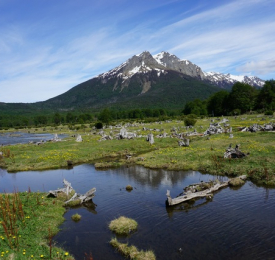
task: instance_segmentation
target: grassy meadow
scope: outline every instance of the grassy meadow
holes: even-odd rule
[[[238,117],[228,117],[230,125],[233,129],[234,138],[229,138],[229,133],[218,134],[209,136],[190,136],[190,147],[179,147],[177,138],[170,138],[172,128],[176,128],[178,133],[184,133],[195,130],[202,134],[209,126],[211,119],[198,119],[194,129],[186,130],[183,121],[179,120],[157,123],[149,123],[143,124],[135,123],[125,129],[129,132],[135,132],[143,137],[133,139],[113,140],[100,141],[101,136],[97,133],[101,130],[94,130],[87,126],[78,130],[69,130],[67,126],[61,126],[56,129],[50,127],[27,131],[39,133],[40,132],[65,133],[69,136],[60,142],[48,142],[40,145],[30,144],[13,145],[2,147],[3,156],[0,162],[0,166],[6,168],[10,172],[33,170],[42,170],[66,167],[69,159],[74,165],[84,163],[95,163],[96,168],[114,167],[126,164],[137,164],[152,168],[162,168],[170,170],[198,170],[206,173],[233,176],[247,174],[250,179],[258,184],[275,185],[275,132],[240,132],[238,127],[274,122],[273,118],[256,115],[247,115]],[[223,155],[230,142],[234,148],[236,144],[240,144],[240,150],[245,153],[249,153],[248,157],[241,159],[224,159]],[[109,127],[103,130],[106,135],[111,133],[114,137],[121,129],[113,127]],[[152,146],[145,140],[148,133],[153,133],[155,142]],[[83,142],[75,142],[76,138],[71,136],[78,134],[82,136]],[[157,134],[167,132],[167,138],[156,138]],[[127,159],[125,155],[129,155],[132,157]]]

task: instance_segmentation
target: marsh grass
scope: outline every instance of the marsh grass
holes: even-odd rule
[[[117,234],[122,235],[127,235],[132,232],[137,230],[138,224],[135,220],[122,216],[116,219],[111,221],[109,225],[109,229]]]
[[[141,260],[155,260],[156,258],[153,251],[139,251],[136,247],[132,245],[130,246],[127,244],[121,243],[115,238],[113,238],[110,242],[111,245],[115,248],[121,253],[125,256],[130,259]]]
[[[127,191],[132,191],[133,189],[134,188],[130,185],[127,185],[126,188]]]
[[[9,149],[13,157],[3,157],[0,161],[0,167],[5,167],[10,172],[29,170],[40,170],[67,167],[67,161],[72,160],[74,164],[87,163],[96,163],[96,168],[106,168],[119,166],[125,164],[137,164],[152,168],[162,168],[170,170],[197,170],[217,175],[237,176],[246,173],[253,182],[262,184],[275,185],[275,133],[271,132],[258,132],[254,133],[246,132],[240,132],[239,127],[249,126],[256,123],[262,125],[269,122],[274,122],[274,119],[266,117],[262,120],[263,115],[246,115],[239,117],[229,117],[229,123],[233,130],[234,138],[229,138],[229,134],[223,134],[213,135],[209,137],[197,136],[190,137],[190,147],[179,147],[176,138],[155,138],[155,145],[150,145],[145,141],[145,137],[128,140],[112,140],[99,142],[100,136],[91,134],[89,135],[79,132],[82,136],[83,142],[79,143],[75,142],[75,138],[70,137],[63,141],[54,143],[48,143],[38,146],[29,144],[8,146],[4,149]],[[130,131],[137,131],[138,134],[146,136],[150,131],[156,136],[159,132],[152,130],[142,130],[143,126],[149,129],[161,129],[161,132],[166,132],[169,136],[173,127],[179,132],[183,133],[187,131],[183,121],[164,122],[161,124],[154,123],[126,128]],[[240,159],[223,159],[223,155],[230,142],[234,147],[237,143],[241,145],[241,151],[245,153],[251,153],[246,158]],[[208,128],[211,118],[207,119],[199,119],[196,124],[195,128],[202,133]],[[126,154],[132,154],[130,161],[125,159]],[[107,135],[110,129],[103,129]]]
[[[245,183],[242,179],[238,178],[234,178],[230,180],[229,181],[229,185],[235,187],[241,186]]]
[[[61,201],[46,197],[44,193],[34,193],[30,192],[15,192],[12,194],[0,194],[0,219],[1,223],[0,228],[1,254],[1,259],[42,259],[74,259],[67,252],[53,245],[52,238],[58,231],[58,227],[64,220],[63,215],[65,210]]]
[[[77,222],[81,220],[81,215],[77,213],[73,215],[71,216],[73,217],[71,217],[73,221]]]

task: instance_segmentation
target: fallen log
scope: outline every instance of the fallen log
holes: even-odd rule
[[[230,181],[234,179],[229,179],[228,181],[220,182],[218,180],[213,182],[203,182],[196,184],[190,185],[184,189],[185,191],[184,193],[175,198],[172,198],[170,194],[170,189],[169,191],[168,189],[166,194],[167,198],[166,202],[167,206],[171,206],[179,204],[193,199],[206,197],[207,198],[212,198],[213,196],[213,192],[214,192],[229,185],[230,185]],[[246,179],[246,175],[244,175],[234,178],[235,179],[240,178],[238,179],[244,180]],[[200,191],[197,190],[200,189],[204,189]]]
[[[236,147],[234,148],[231,147],[231,143],[228,148],[226,150],[224,154],[224,158],[234,159],[235,158],[243,158],[250,154],[248,153],[246,154],[240,151],[240,145],[236,145]]]
[[[69,193],[70,193],[74,190],[73,189],[71,185],[71,183],[70,183],[64,179],[63,182],[63,186],[65,187],[60,189],[54,190],[50,190],[47,195],[48,196],[50,196],[57,197],[59,193],[65,193],[68,197]]]
[[[70,199],[64,202],[65,205],[75,205],[84,203],[91,200],[95,196],[96,188],[93,188],[88,191],[83,195],[76,193],[72,187],[71,183],[70,183],[64,179],[63,182],[64,186],[65,187],[60,189],[54,190],[50,190],[47,195],[47,197],[57,197],[61,195],[61,194],[65,194],[68,198],[68,196],[72,196]]]

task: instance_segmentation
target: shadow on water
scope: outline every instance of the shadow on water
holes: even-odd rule
[[[88,211],[94,214],[97,214],[96,207],[98,206],[92,201],[94,200],[89,200],[91,201],[88,201],[82,204],[83,205],[75,206],[68,209],[72,209],[76,210],[81,208],[85,208]]]
[[[126,242],[143,250],[153,250],[158,259],[274,259],[275,251],[275,190],[256,186],[249,182],[238,189],[225,188],[215,193],[212,200],[199,199],[191,203],[185,203],[172,207],[167,208],[165,203],[167,189],[171,190],[171,196],[175,197],[182,192],[183,188],[191,184],[215,179],[217,177],[193,171],[179,171],[153,170],[137,166],[97,171],[93,165],[85,164],[69,169],[52,170],[41,172],[22,172],[15,174],[9,174],[4,170],[0,170],[0,192],[13,190],[26,191],[30,187],[32,191],[47,191],[61,187],[64,178],[69,181],[77,192],[83,194],[94,186],[97,190],[92,202],[79,207],[68,209],[64,216],[66,221],[60,226],[61,230],[54,238],[57,245],[63,247],[74,255],[76,259],[83,259],[86,254],[92,253],[94,259],[125,259],[109,245],[109,241],[116,235],[107,228],[110,221],[120,216],[125,216],[135,219],[138,223],[138,230],[127,237],[118,237],[119,241]],[[76,223],[70,218],[74,213],[79,213],[83,217]],[[135,188],[131,192],[127,192],[125,188],[128,184]]]
[[[212,199],[208,199],[208,200],[204,198],[199,198],[201,199],[191,200],[188,202],[184,202],[174,206],[166,206],[166,210],[169,218],[173,217],[173,214],[176,213],[181,212],[183,211],[187,213],[191,210],[194,210],[199,209],[199,208],[204,206],[213,201]]]

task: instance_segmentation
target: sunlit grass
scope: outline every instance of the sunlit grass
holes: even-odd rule
[[[141,260],[155,260],[156,258],[153,251],[145,251],[139,250],[134,246],[133,245],[129,246],[129,245],[124,243],[120,243],[116,238],[113,238],[110,242],[110,244],[114,247],[121,253],[125,256],[130,259]]]
[[[118,218],[111,221],[109,225],[109,229],[117,234],[122,235],[126,235],[132,232],[137,230],[138,224],[135,220],[122,216]]]
[[[183,121],[175,120],[167,122],[148,124],[138,124],[127,128],[127,131],[134,132],[143,137],[130,140],[112,140],[99,142],[101,136],[93,133],[97,132],[88,128],[77,132],[82,135],[83,142],[77,144],[74,137],[68,137],[64,141],[53,143],[46,143],[38,146],[31,144],[8,146],[10,153],[9,157],[4,157],[0,162],[0,166],[5,167],[10,171],[39,170],[67,167],[67,160],[72,161],[73,164],[86,163],[96,163],[96,168],[116,167],[125,164],[134,163],[142,165],[152,168],[163,168],[173,170],[198,170],[214,174],[224,174],[231,175],[248,174],[252,180],[260,183],[275,184],[275,160],[273,155],[275,154],[275,133],[269,132],[262,132],[252,133],[239,131],[239,127],[250,126],[253,124],[258,124],[262,125],[270,122],[275,122],[273,118],[264,117],[263,115],[247,115],[236,117],[229,117],[229,123],[233,130],[234,138],[229,138],[229,134],[219,134],[210,136],[209,138],[201,136],[188,137],[190,140],[190,147],[178,147],[177,138],[171,138],[172,128],[176,129],[178,133],[186,133],[194,130],[185,128]],[[237,144],[241,144],[241,151],[250,155],[245,158],[234,160],[223,160],[223,154],[230,143],[234,146]],[[196,131],[202,133],[208,128],[212,118],[207,119],[199,119],[195,126]],[[155,139],[155,143],[151,146],[146,140],[146,135],[153,132]],[[112,129],[107,128],[102,131],[108,135],[112,131],[113,135],[119,134],[119,129],[114,128]],[[61,130],[69,135],[76,134],[76,132],[69,132],[64,125]],[[167,133],[168,138],[156,138],[156,134]],[[131,155],[131,159],[126,160],[126,155]],[[147,129],[143,131],[143,126]],[[219,122],[216,118],[215,122]],[[142,156],[142,160],[138,159]]]
[[[1,259],[74,259],[69,254],[62,249],[57,247],[52,244],[52,237],[59,231],[58,227],[64,220],[63,215],[65,211],[62,201],[51,198],[47,198],[44,193],[33,193],[28,191],[18,193],[16,192],[12,194],[0,194],[0,231]]]

